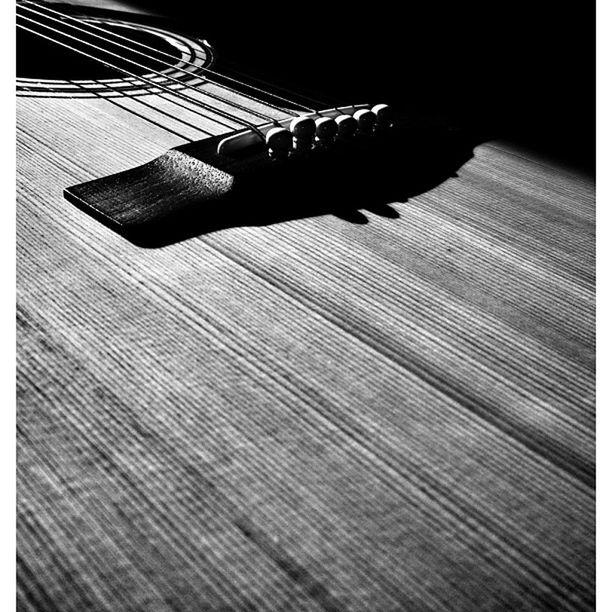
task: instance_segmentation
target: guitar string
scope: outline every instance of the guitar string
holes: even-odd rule
[[[66,23],[65,19],[59,19],[36,10],[28,6],[22,6],[23,9],[31,12],[41,17],[76,30],[80,33],[98,39],[127,51],[137,54],[158,63],[172,68],[177,71],[182,70],[175,65],[155,58],[143,52],[128,47],[120,43],[85,29],[86,23],[79,20],[75,20],[81,25],[74,25],[70,23]],[[274,121],[275,118],[208,91],[204,91],[186,82],[133,61],[124,56],[123,60],[144,68],[157,75],[161,75],[170,80],[180,84],[185,88],[195,91],[228,105],[246,112],[266,121]],[[300,114],[284,109],[277,109],[286,114]],[[181,71],[193,77],[193,73],[183,70]],[[240,93],[227,87],[227,90],[238,94]],[[80,41],[86,44],[90,44],[85,41]],[[254,100],[260,102],[260,100]]]
[[[230,121],[254,131],[263,139],[263,134],[255,124],[243,118],[237,117],[221,109],[194,98],[152,79],[148,79],[101,58],[61,42],[49,36],[45,36],[37,31],[36,34],[101,63],[109,67],[146,83],[156,89],[161,89],[173,96],[185,100],[194,106],[203,108]],[[123,57],[113,52],[83,40],[70,34],[35,20],[23,15],[18,15],[19,18],[24,19],[51,31],[103,52],[104,53],[138,66],[163,78],[167,78],[165,75],[139,63]],[[226,128],[235,129],[234,125],[225,123],[217,118],[204,114],[177,102],[174,98],[172,102],[200,116],[213,121]],[[181,82],[175,79],[181,86]]]
[[[204,72],[212,74],[241,86],[258,92],[266,96],[270,96],[306,111],[315,113],[314,109],[305,106],[294,100],[280,96],[273,92],[259,88],[247,82],[236,79],[205,66],[198,65],[191,62],[184,62],[184,65],[192,66]],[[138,41],[101,27],[95,24],[83,21],[73,16],[67,15],[46,6],[38,6],[45,10],[86,25],[91,28],[102,31],[107,34],[127,41],[138,46],[175,60],[175,57],[169,53]],[[258,102],[265,104],[280,111],[287,112],[287,109],[275,105],[231,88],[226,85],[219,84],[219,86]],[[202,51],[198,49],[193,49],[192,52],[196,55]],[[151,57],[160,63],[162,61]],[[191,72],[181,70],[184,72],[191,74]],[[180,68],[173,65],[178,71]],[[26,0],[29,4],[32,0]]]
[[[39,32],[36,31],[21,24],[17,23],[17,27],[57,44],[77,53],[81,54],[89,58],[99,62],[108,67],[122,72],[127,72],[87,53]],[[213,117],[205,115],[171,98],[170,102],[199,116],[204,117],[224,128],[234,129],[233,126],[229,126]],[[152,84],[149,80],[133,75],[135,79],[143,82],[149,88]],[[195,125],[185,122],[192,128],[199,130],[208,135],[209,133]],[[148,90],[149,93],[157,93],[157,84],[153,83],[153,89]],[[167,95],[163,91],[160,95]]]
[[[262,86],[272,87],[275,89],[296,95],[292,90],[270,82],[252,75],[244,73],[239,70],[232,64],[231,72],[239,76],[262,84]],[[316,106],[335,108],[337,110],[342,101],[338,98],[329,97],[327,100],[322,100],[306,94],[299,93],[298,96],[304,100]],[[311,112],[318,114],[316,110],[308,109]],[[276,95],[278,94],[270,92],[270,95],[278,96]]]
[[[257,92],[266,96],[272,97],[308,112],[315,112],[314,109],[308,107],[288,98],[279,95],[275,93],[255,86],[249,83],[228,76],[205,66],[201,66],[192,62],[184,62],[184,65],[193,67],[206,73],[209,73]],[[173,55],[164,51],[125,36],[92,23],[84,21],[73,16],[65,14],[46,6],[36,5],[40,8],[58,15],[85,25],[90,28],[98,30],[116,38],[121,39],[145,49],[174,60],[176,59]],[[238,94],[271,107],[282,112],[288,112],[286,109],[262,100],[254,96],[238,91],[220,83],[215,83],[222,87]],[[190,72],[173,65],[174,68],[188,74],[194,74]],[[309,99],[318,104],[323,103],[314,99],[303,96],[299,96],[305,99]],[[200,49],[193,49],[192,52],[196,54],[201,53]],[[147,56],[151,59],[160,62],[160,60]],[[265,85],[265,82],[258,81]],[[29,4],[31,0],[26,0]]]
[[[220,109],[186,95],[169,87],[138,75],[132,72],[86,52],[26,27],[18,23],[22,28],[71,50],[103,64],[110,68],[121,72],[146,83],[156,89],[161,89],[176,97],[187,100],[191,104],[204,108],[230,121],[241,125],[257,134],[264,141],[265,136],[257,125],[241,118],[236,117]],[[22,15],[18,15],[18,17],[34,23],[44,28],[97,49],[107,54],[140,66],[147,71],[146,67],[90,43],[83,41],[76,37]],[[193,114],[197,114],[222,126],[233,130],[236,126],[229,124],[229,125],[218,119],[192,109]],[[157,73],[161,76],[166,77],[161,73]]]
[[[97,90],[88,87],[77,81],[71,80],[67,80],[67,82],[103,100],[110,102],[123,110],[155,125],[187,141],[193,142],[193,139],[169,127],[164,125],[153,119],[144,115],[138,113],[133,109],[123,106],[116,101],[114,97],[101,95]],[[132,96],[127,92],[112,86],[102,81],[95,81],[96,86],[101,85],[115,92],[120,96],[139,103],[157,112],[200,132],[207,136],[213,136],[213,134],[199,127],[193,125],[143,100],[141,96]],[[36,91],[35,88],[28,86],[20,86],[24,91]]]
[[[106,83],[98,81],[96,85],[101,84],[105,87],[118,93],[129,100],[134,100],[155,111],[166,116],[175,121],[177,121],[199,131],[207,136],[212,136],[213,134],[189,123],[141,99],[141,96],[131,96],[126,92],[121,90]],[[136,112],[134,110],[121,105],[114,98],[107,96],[103,96],[98,92],[92,92],[102,99],[106,100],[122,109],[155,125],[187,141],[193,142],[194,139],[180,133],[173,129],[158,122],[151,118]],[[68,82],[91,93],[91,90],[77,81],[69,80]]]

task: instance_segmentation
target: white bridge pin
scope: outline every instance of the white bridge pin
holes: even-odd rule
[[[373,107],[372,111],[376,116],[376,121],[377,127],[383,129],[391,127],[393,124],[393,113],[392,109],[389,105],[385,104],[378,104]]]
[[[332,118],[328,117],[320,117],[315,121],[316,129],[316,135],[318,143],[322,146],[327,146],[332,144],[338,131],[338,126]]]
[[[293,137],[290,131],[281,127],[274,127],[267,132],[266,137],[266,141],[269,156],[273,159],[283,159],[287,157],[292,146]]]
[[[312,149],[314,142],[316,127],[314,119],[310,117],[301,116],[293,119],[290,124],[290,130],[293,136],[293,143],[294,147],[297,152],[304,152]]]
[[[359,131],[364,134],[368,134],[372,133],[376,124],[376,116],[371,110],[365,109],[360,109],[353,114],[353,116],[357,122],[359,127]]]
[[[358,124],[356,120],[352,115],[342,114],[335,118],[335,121],[338,127],[338,139],[350,139],[356,132],[358,128]]]

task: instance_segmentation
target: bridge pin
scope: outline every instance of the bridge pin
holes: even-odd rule
[[[316,126],[314,118],[301,116],[293,119],[290,124],[290,130],[293,136],[293,143],[295,151],[300,152],[310,151],[313,147],[316,130]]]
[[[320,117],[315,121],[316,129],[316,133],[317,141],[320,146],[328,146],[332,144],[338,131],[338,127],[335,121],[329,117]]]
[[[269,130],[266,135],[266,141],[269,156],[273,159],[283,159],[287,157],[292,146],[293,137],[290,131],[284,128],[276,127]]]
[[[364,134],[371,134],[376,124],[376,116],[371,110],[365,109],[360,109],[353,114],[353,116],[357,122],[359,127],[359,131]]]
[[[358,124],[355,118],[350,115],[343,114],[336,117],[335,121],[338,127],[338,139],[350,139],[356,132],[358,128]]]
[[[385,129],[391,127],[393,124],[393,112],[390,106],[386,104],[378,104],[372,108],[372,112],[376,115],[376,122],[377,128]]]

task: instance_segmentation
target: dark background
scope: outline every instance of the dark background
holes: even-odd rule
[[[471,127],[485,138],[505,137],[592,171],[594,161],[595,69],[595,2],[564,3],[543,1],[491,2],[487,4],[464,2],[389,3],[385,2],[285,3],[236,4],[231,2],[206,3],[183,0],[130,2],[165,14],[207,38],[219,51],[221,62],[230,61],[244,70],[297,92],[308,92],[346,102],[383,101]]]

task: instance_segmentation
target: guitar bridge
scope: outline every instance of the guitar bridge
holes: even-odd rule
[[[413,161],[435,142],[429,133],[423,138],[405,122],[377,124],[375,110],[364,105],[332,109],[261,126],[258,132],[243,130],[182,145],[139,167],[67,188],[64,193],[66,199],[132,241],[143,246],[161,246],[187,237],[237,225],[258,225],[329,213],[344,215],[343,211],[360,207],[366,198],[397,198],[397,193],[388,193],[397,183],[396,177],[406,177],[407,154],[412,153]],[[357,128],[354,133],[342,124],[344,117],[356,117]],[[339,126],[333,139],[329,137],[330,121]],[[300,129],[311,121],[315,123],[314,131]],[[310,139],[305,148],[303,139]]]

